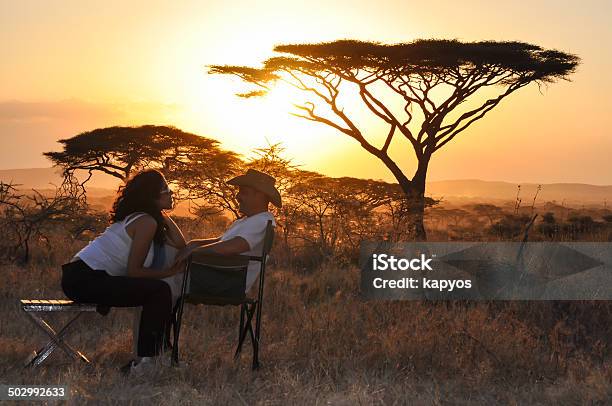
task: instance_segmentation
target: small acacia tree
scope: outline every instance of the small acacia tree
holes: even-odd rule
[[[70,172],[77,170],[94,171],[102,172],[122,180],[127,179],[133,171],[154,165],[160,167],[169,165],[171,161],[189,157],[190,153],[198,150],[210,150],[216,147],[216,141],[185,132],[173,127],[147,125],[138,127],[121,127],[117,126],[97,129],[79,134],[68,139],[58,140],[63,146],[63,152],[47,152],[43,154],[55,164]]]
[[[273,50],[287,55],[267,59],[261,68],[238,66],[212,65],[208,73],[237,75],[245,81],[259,86],[259,90],[238,94],[243,97],[263,96],[273,82],[281,80],[309,94],[313,101],[295,105],[299,111],[296,115],[308,120],[325,124],[356,140],[368,152],[377,158],[390,170],[405,194],[413,212],[415,238],[419,240],[427,239],[423,223],[425,183],[429,163],[433,154],[496,106],[507,96],[530,83],[542,84],[568,78],[580,61],[577,56],[521,42],[495,42],[491,41],[464,43],[454,40],[417,40],[413,42],[392,45],[351,40],[341,40],[326,43],[278,45]],[[338,97],[351,87],[356,91],[364,106],[387,125],[388,131],[381,146],[374,145],[369,134],[355,122],[356,117],[349,114]],[[410,177],[389,154],[389,147],[397,133],[408,142],[414,153],[417,163],[415,172]],[[479,91],[484,89],[499,90],[494,97],[487,96],[481,104],[460,110]],[[416,115],[420,122],[412,122]]]
[[[87,171],[90,175],[81,183],[82,187],[91,177],[94,171],[105,173],[124,181],[136,170],[147,168],[158,168],[169,181],[178,185],[183,199],[207,199],[214,205],[223,209],[228,207],[229,188],[223,188],[225,179],[237,171],[241,161],[237,154],[220,149],[218,141],[194,134],[185,132],[176,127],[145,125],[137,127],[112,127],[97,129],[79,134],[71,138],[58,141],[63,145],[63,151],[43,153],[54,163],[63,169],[65,177],[72,177],[77,170]]]

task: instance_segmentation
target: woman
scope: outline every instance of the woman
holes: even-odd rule
[[[155,170],[147,170],[137,174],[120,188],[111,213],[111,225],[100,235],[75,255],[71,262],[63,266],[62,287],[67,297],[76,302],[91,303],[115,307],[131,307],[142,306],[137,345],[138,358],[129,364],[130,368],[142,368],[142,364],[151,362],[160,354],[172,317],[172,300],[170,286],[160,279],[183,272],[185,262],[180,262],[169,268],[163,268],[157,264],[166,262],[157,253],[164,253],[163,244],[169,244],[181,250],[186,244],[183,234],[171,218],[162,211],[173,207],[172,192],[162,174]]]

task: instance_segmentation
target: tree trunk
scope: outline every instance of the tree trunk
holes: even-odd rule
[[[425,181],[429,161],[431,157],[431,153],[424,152],[418,156],[418,167],[412,180],[408,179],[394,161],[386,154],[377,154],[369,151],[379,158],[392,173],[398,182],[406,197],[409,219],[411,222],[411,230],[414,234],[416,241],[426,241],[427,237],[423,222],[424,212],[424,203]]]
[[[28,231],[25,238],[23,242],[24,251],[21,263],[26,265],[29,261],[30,257],[30,250],[29,241],[31,232],[29,231]]]
[[[424,225],[425,193],[425,188],[426,178],[430,156],[426,155],[419,158],[418,167],[408,188],[401,187],[406,195],[409,207],[411,226],[416,241],[426,241],[427,239],[426,231]]]
[[[324,260],[327,258],[328,254],[328,250],[326,238],[324,230],[323,221],[323,214],[318,214],[317,217],[318,217],[319,235],[320,246],[319,247],[322,259]]]

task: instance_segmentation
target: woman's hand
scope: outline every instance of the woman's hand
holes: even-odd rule
[[[178,263],[186,261],[187,259],[191,254],[198,246],[197,244],[193,244],[192,242],[189,242],[186,246],[177,252],[173,265],[173,266]]]

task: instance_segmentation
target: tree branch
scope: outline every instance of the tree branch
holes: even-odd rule
[[[392,126],[391,124],[390,130],[388,134],[384,144],[381,150],[383,152],[386,154],[388,150],[390,144],[392,140],[396,127],[397,126],[393,124]]]
[[[510,86],[507,91],[496,98],[487,100],[483,105],[478,108],[465,113],[444,132],[435,138],[436,142],[436,146],[434,152],[441,148],[459,133],[468,127],[474,122],[485,116],[485,114],[496,106],[507,96],[513,92],[529,83],[527,82],[523,82],[514,86]],[[461,125],[464,120],[469,119],[465,124]],[[445,136],[447,138],[440,143],[439,143]]]

